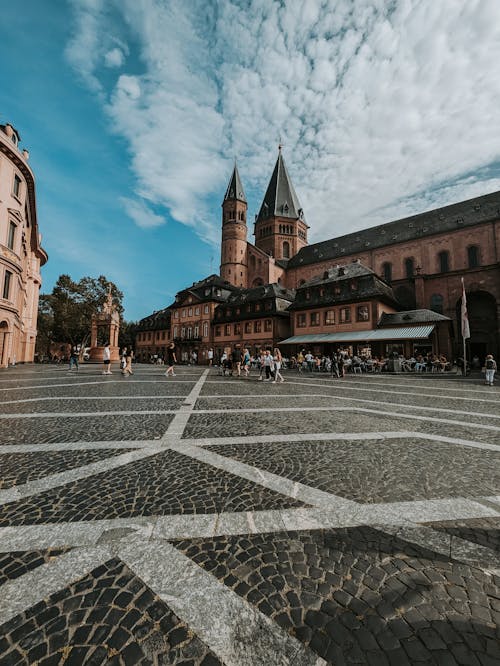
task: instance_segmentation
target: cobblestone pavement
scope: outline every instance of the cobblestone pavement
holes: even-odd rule
[[[11,664],[161,664],[255,666],[342,664],[456,664],[485,666],[500,663],[500,389],[454,376],[349,376],[340,381],[322,375],[286,373],[284,384],[219,377],[215,369],[179,368],[176,377],[164,378],[162,367],[136,366],[133,377],[101,376],[99,366],[86,365],[77,373],[55,366],[16,367],[0,372],[0,666]]]

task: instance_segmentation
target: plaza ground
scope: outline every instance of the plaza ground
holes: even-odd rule
[[[451,375],[354,375],[338,381],[326,375],[287,373],[283,384],[218,376],[215,368],[179,367],[174,378],[165,378],[164,368],[138,364],[132,377],[103,376],[95,364],[70,373],[62,366],[13,367],[0,373],[0,664],[171,664],[251,666],[342,664],[435,664],[498,665],[500,655],[500,387],[484,387],[479,376],[465,379]]]

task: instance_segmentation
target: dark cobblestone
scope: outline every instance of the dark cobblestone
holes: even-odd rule
[[[48,598],[0,627],[0,636],[4,637],[0,645],[0,664],[60,664],[80,666],[84,664],[104,665],[113,663],[122,666],[157,664],[165,665],[222,666],[221,662],[184,622],[179,619],[168,606],[156,596],[119,560],[113,559],[87,576]],[[106,590],[115,592],[112,603],[99,597],[98,584],[103,577],[107,580]],[[79,593],[82,587],[89,590],[96,590],[97,595]],[[137,603],[148,592],[148,603]],[[82,617],[75,615],[71,608],[78,608]],[[95,614],[98,610],[104,611],[98,620]]]
[[[0,444],[25,444],[90,441],[141,440],[159,438],[165,432],[173,418],[173,414],[155,415],[142,415],[117,416],[59,417],[40,417],[35,420],[26,418],[2,420],[2,432],[0,436]]]
[[[500,518],[483,518],[479,519],[473,519],[450,521],[427,523],[432,528],[491,549],[500,553]]]
[[[353,660],[357,663],[425,663],[440,664],[441,655],[455,647],[464,655],[469,654],[474,660],[487,655],[500,659],[500,642],[494,647],[491,635],[500,640],[500,631],[494,624],[474,615],[473,604],[467,603],[463,614],[457,615],[448,592],[446,575],[456,576],[459,569],[465,596],[476,587],[473,569],[369,527],[343,529],[277,533],[266,535],[248,535],[175,541],[174,545],[197,563],[328,661],[335,654],[338,664]],[[432,624],[424,618],[436,600],[445,600]],[[432,581],[427,574],[429,570],[443,572],[442,581]],[[473,646],[461,637],[467,631],[478,640]],[[374,590],[366,590],[367,580],[374,582]],[[364,599],[365,606],[362,610],[356,602]],[[295,572],[291,588],[289,577],[291,571]],[[392,653],[402,661],[389,660]],[[488,594],[489,606],[494,599]],[[490,586],[494,578],[488,576]]]
[[[49,451],[43,452],[43,456],[37,453],[12,453],[0,454],[0,467],[1,471],[0,482],[0,489],[8,488],[50,475],[92,463],[125,453],[132,449],[102,449],[75,451]]]
[[[69,550],[64,548],[54,549],[31,551],[17,551],[6,553],[0,553],[0,586],[9,580],[13,580],[38,567],[48,562],[54,558]]]
[[[476,496],[480,486],[482,494],[497,492],[500,487],[500,453],[442,443],[438,447],[432,442],[415,439],[391,439],[389,440],[342,441],[279,443],[249,443],[244,447],[237,445],[215,445],[209,449],[220,454],[319,489],[360,502],[389,502],[461,496]]]
[[[292,499],[249,481],[172,451],[167,451],[146,459],[127,464],[119,468],[50,490],[17,502],[13,502],[0,506],[0,525],[17,525],[132,517],[137,516],[189,514],[260,510],[304,506],[302,502]]]
[[[135,395],[117,400],[113,398],[97,399],[65,399],[32,401],[28,402],[0,403],[0,407],[3,413],[19,414],[24,413],[28,414],[35,413],[60,413],[87,412],[91,415],[95,412],[152,411],[165,411],[178,409],[182,403],[183,399],[147,398],[139,399]]]
[[[310,412],[297,410],[292,412],[273,412],[269,410],[253,413],[227,413],[214,415],[209,413],[191,415],[183,436],[188,438],[219,437],[268,434],[277,432],[281,434],[318,433],[409,431],[443,435],[455,438],[457,434],[457,425],[447,424],[426,420],[417,420],[406,417],[399,417],[376,413],[381,410],[374,405],[372,413],[361,412],[354,407],[346,411],[318,411]],[[500,433],[477,429],[462,422],[460,426],[460,438],[497,444]]]

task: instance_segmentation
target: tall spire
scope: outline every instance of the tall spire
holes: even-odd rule
[[[239,174],[237,166],[235,161],[233,172],[231,177],[224,197],[224,201],[233,200],[238,200],[247,203],[242,183]]]
[[[259,212],[257,217],[257,221],[267,219],[274,216],[285,217],[293,219],[298,219],[303,217],[303,212],[286,167],[282,153],[282,147],[280,142],[278,157]]]

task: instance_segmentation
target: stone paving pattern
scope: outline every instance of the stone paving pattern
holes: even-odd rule
[[[325,491],[363,503],[394,502],[460,496],[476,496],[479,482],[486,494],[494,494],[500,486],[500,452],[488,451],[442,443],[438,444],[420,439],[390,439],[386,440],[344,441],[308,441],[297,442],[292,445],[286,442],[264,443],[250,443],[244,447],[237,445],[213,445],[210,450],[273,473]]]
[[[167,451],[142,460],[124,465],[120,468],[94,475],[88,479],[70,483],[25,499],[0,506],[0,526],[51,523],[158,515],[201,514],[304,506],[303,502],[292,499],[224,471],[216,471],[210,466],[172,451]]]
[[[330,663],[391,664],[496,664],[500,658],[500,579],[367,527],[325,531],[308,531],[176,541],[175,546],[237,593],[306,644]]]
[[[45,451],[42,458],[38,453],[10,453],[0,454],[0,489],[10,488],[33,480],[88,464],[125,453],[132,449],[100,449],[80,451]]]
[[[36,568],[67,551],[68,549],[53,548],[52,549],[33,551],[19,551],[4,553],[0,553],[0,587],[9,580],[13,580]]]
[[[428,524],[434,529],[445,532],[449,534],[486,547],[500,554],[500,518],[483,518],[481,519],[476,519],[449,521],[436,522]]]
[[[5,444],[25,444],[90,441],[142,440],[160,438],[174,417],[170,414],[158,415],[147,415],[126,415],[114,417],[92,415],[81,417],[41,417],[35,420],[30,418],[19,419],[13,423],[14,419],[10,419],[8,427],[6,420],[0,420],[0,443]],[[77,405],[75,411],[79,411]]]
[[[103,664],[127,666],[166,665],[219,666],[223,663],[197,638],[185,623],[118,559],[112,559],[97,568],[88,575],[17,616],[0,627],[0,665],[15,664],[37,664],[41,666],[60,664],[79,666],[83,664],[95,666]]]
[[[445,376],[349,376],[340,382],[323,375],[287,372],[282,385],[243,379],[218,377],[214,368],[191,396],[204,369],[179,367],[175,378],[164,378],[164,367],[137,366],[131,378],[101,376],[101,366],[83,366],[77,374],[55,366],[16,367],[0,373],[0,445],[32,445],[32,450],[0,448],[0,511],[0,613],[10,618],[0,629],[0,664],[143,664],[309,666],[319,657],[336,666],[352,663],[394,666],[420,664],[487,666],[500,663],[500,429],[500,389],[483,387],[480,379]],[[224,640],[217,625],[218,612],[225,598],[256,617],[255,632],[234,622]],[[431,521],[420,527],[405,509],[405,529],[393,537],[400,525],[382,528],[386,511],[389,525],[399,511],[393,504],[420,501],[417,515]],[[377,523],[352,527],[353,510],[343,511],[340,498],[381,506],[362,509]],[[60,473],[52,488],[12,501],[17,486]],[[8,599],[22,589],[30,598],[5,615],[1,589]],[[203,598],[213,621],[196,623],[195,599]],[[319,490],[330,495],[332,513],[315,509]],[[65,564],[65,557],[83,558],[83,577]],[[116,461],[116,456],[128,452],[139,459]],[[377,433],[376,439],[359,439],[355,433]],[[350,407],[349,411],[318,410],[314,407]],[[266,657],[244,658],[256,647]],[[383,432],[416,433],[389,439]],[[269,489],[260,471],[274,474]],[[158,411],[181,410],[179,418]],[[95,463],[93,474],[78,468]],[[463,446],[457,439],[471,440],[476,446]],[[208,579],[214,586],[204,596]],[[294,441],[278,440],[291,433]]]

